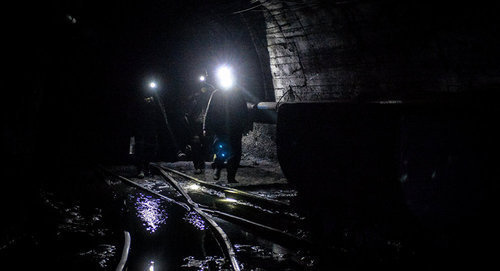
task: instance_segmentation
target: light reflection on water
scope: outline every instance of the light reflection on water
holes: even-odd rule
[[[106,269],[115,256],[116,254],[116,247],[113,245],[105,244],[101,244],[96,247],[88,251],[79,253],[80,256],[89,257],[90,257],[95,261],[98,263],[99,267],[103,268],[101,269]]]
[[[137,214],[144,223],[143,224],[150,233],[154,233],[161,225],[165,223],[168,216],[167,212],[161,208],[161,199],[156,199],[150,196],[146,196],[140,193],[136,200],[135,205],[137,210]]]
[[[185,263],[181,266],[190,270],[204,271],[207,270],[227,270],[222,268],[226,262],[224,258],[222,257],[211,256],[207,256],[203,259],[197,259],[193,256],[189,256],[189,257],[184,258]]]
[[[204,230],[206,229],[205,221],[203,219],[200,215],[195,212],[190,212],[185,215],[184,220],[191,224],[198,229],[203,231]]]

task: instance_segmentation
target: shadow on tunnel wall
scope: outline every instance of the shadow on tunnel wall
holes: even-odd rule
[[[259,101],[271,102],[275,102],[275,96],[273,84],[273,79],[271,74],[270,59],[268,48],[267,49],[268,43],[266,36],[266,21],[263,13],[257,12],[259,13],[244,13],[240,14],[242,22],[245,24],[249,32],[250,37],[254,46],[259,65],[258,64],[260,78],[261,88],[260,87],[262,93],[259,93]]]

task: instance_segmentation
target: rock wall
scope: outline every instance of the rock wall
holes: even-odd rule
[[[252,2],[261,5],[252,12],[263,12],[266,24],[266,39],[275,94],[277,101],[306,100],[332,100],[360,98],[376,99],[397,98],[412,98],[428,92],[455,92],[496,87],[500,81],[499,50],[494,49],[500,45],[497,27],[498,21],[492,7],[480,4],[470,5],[446,2],[408,1],[381,0],[377,1],[285,1],[261,0]]]
[[[276,131],[276,125],[272,124],[254,123],[253,129],[247,134],[243,136],[242,143],[242,153],[243,151],[242,159],[247,160],[253,162],[260,163],[261,160],[272,161],[277,162]]]
[[[256,50],[261,52],[261,62],[271,70],[263,69],[264,73],[270,73],[276,102],[294,101],[383,100],[387,99],[416,100],[464,92],[483,92],[481,97],[489,97],[500,84],[500,47],[499,18],[490,4],[483,3],[465,4],[448,1],[397,1],[393,0],[353,1],[319,0],[300,1],[252,0],[254,8],[242,14],[254,35],[253,39]]]

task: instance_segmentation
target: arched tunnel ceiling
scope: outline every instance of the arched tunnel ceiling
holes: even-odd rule
[[[40,3],[20,7],[13,13],[14,50],[33,67],[36,74],[23,79],[30,82],[39,77],[50,77],[36,71],[44,70],[63,78],[55,79],[63,90],[70,87],[58,70],[75,69],[69,81],[80,80],[119,89],[139,89],[143,81],[155,74],[160,74],[177,88],[194,86],[190,80],[203,70],[213,68],[217,62],[232,61],[243,66],[241,76],[258,101],[290,100],[290,95],[302,100],[329,100],[348,99],[366,96],[378,98],[403,97],[423,92],[454,92],[493,86],[497,82],[498,60],[497,17],[489,5],[468,5],[443,1],[436,3],[425,1],[396,1],[392,0],[362,1],[295,0],[291,1],[265,0],[247,0],[174,1],[153,0],[124,2],[79,1]],[[97,78],[77,76],[86,66]]]
[[[39,133],[43,136],[94,138],[106,131],[128,126],[125,116],[137,95],[147,95],[145,85],[149,78],[160,77],[169,91],[164,93],[168,103],[177,104],[174,93],[189,91],[195,87],[199,72],[216,66],[218,61],[232,61],[241,67],[239,76],[253,94],[255,101],[323,100],[413,98],[430,92],[449,93],[494,89],[499,83],[500,48],[498,31],[499,19],[492,5],[484,4],[464,4],[447,1],[398,1],[392,0],[360,1],[294,0],[286,1],[270,0],[150,1],[61,1],[21,3],[11,10],[8,22],[9,82],[22,82],[21,86],[12,87],[4,101],[9,101],[5,108],[10,131],[7,138],[20,138],[17,144],[8,144],[13,152],[33,151],[27,142],[34,142]],[[78,144],[80,138],[71,143]]]

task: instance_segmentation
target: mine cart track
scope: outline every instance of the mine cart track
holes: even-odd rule
[[[221,193],[226,198],[236,199],[252,203],[250,206],[243,206],[253,211],[255,217],[266,217],[275,221],[279,221],[281,225],[286,224],[291,222],[300,223],[300,219],[290,215],[290,205],[280,201],[265,198],[243,191],[212,184],[200,180],[196,178],[175,170],[155,164],[151,164],[151,167],[158,171],[163,178],[173,186],[190,202],[197,205],[203,211],[219,218],[239,225],[259,233],[285,245],[305,247],[311,246],[311,242],[306,239],[269,225],[266,223],[255,221],[255,219],[248,218],[248,215],[239,215],[232,212],[221,210],[213,205],[203,205],[195,202],[186,190],[179,183],[179,181],[186,181],[195,183],[196,185],[203,186]],[[217,197],[212,195],[207,195],[207,197]],[[272,214],[266,213],[266,211],[273,212]]]
[[[186,181],[193,182],[198,185],[220,192],[227,198],[243,200],[252,203],[250,206],[242,206],[251,210],[254,215],[261,217],[267,213],[264,211],[276,211],[272,215],[268,213],[266,217],[274,220],[278,219],[282,225],[290,224],[290,222],[300,223],[300,219],[291,215],[286,211],[290,211],[290,205],[280,201],[265,198],[243,191],[225,187],[205,182],[176,170],[160,166],[152,163],[151,167],[158,171],[163,178],[174,186],[180,193],[194,202],[189,195],[189,192],[180,185],[179,181]],[[304,238],[299,237],[277,228],[244,216],[221,210],[214,206],[202,205],[197,203],[203,211],[224,220],[240,225],[269,237],[274,240],[285,245],[305,247],[312,245],[310,241]],[[206,195],[206,197],[217,197],[212,195]],[[173,178],[176,174],[178,178]],[[180,175],[182,180],[178,179]]]
[[[153,167],[184,177],[186,179],[201,185],[219,192],[222,192],[226,194],[231,195],[232,198],[245,200],[257,203],[263,206],[275,208],[285,209],[290,207],[290,204],[282,201],[265,198],[257,195],[240,190],[226,187],[210,183],[203,181],[179,171],[166,167],[155,164],[152,164]]]
[[[237,271],[241,270],[232,244],[227,235],[218,224],[214,221],[210,215],[209,215],[194,202],[190,198],[186,193],[182,193],[175,181],[171,183],[183,196],[188,203],[182,203],[165,196],[124,177],[111,172],[103,167],[100,167],[101,172],[108,176],[112,177],[121,181],[126,184],[136,188],[144,191],[151,195],[173,203],[179,204],[188,210],[192,210],[199,214],[203,219],[207,221],[210,226],[217,234],[217,240],[219,241],[225,255],[230,261],[233,270]],[[121,260],[120,263],[121,268],[123,268],[124,264]],[[129,249],[125,248],[124,247],[124,251]],[[122,260],[125,257],[127,256],[122,256]],[[119,267],[117,267],[117,270],[120,270]]]
[[[174,199],[172,196],[167,196],[146,187],[134,181],[114,173],[104,168],[100,168],[103,173],[122,182],[127,185],[143,191],[154,197],[179,205],[188,210],[192,210],[199,214],[210,226],[215,233],[225,256],[230,262],[233,270],[240,270],[240,266],[236,257],[235,250],[229,238],[222,228],[214,221],[213,217],[226,221],[252,231],[265,238],[289,247],[312,248],[313,244],[307,239],[278,228],[266,224],[269,223],[258,222],[246,215],[239,215],[229,211],[220,210],[216,206],[203,204],[197,202],[191,197],[189,192],[179,183],[191,182],[215,191],[220,195],[203,195],[207,199],[220,199],[221,195],[226,198],[236,199],[252,203],[252,205],[243,207],[253,210],[252,213],[258,217],[263,216],[263,210],[271,210],[277,212],[272,214],[268,213],[266,217],[271,218],[275,223],[278,222],[283,226],[283,218],[290,220],[301,220],[296,217],[290,215],[286,212],[290,210],[290,205],[284,202],[261,197],[244,191],[208,183],[191,176],[175,170],[152,163],[151,162],[150,168],[161,176],[163,180],[177,191],[181,196]]]

